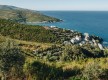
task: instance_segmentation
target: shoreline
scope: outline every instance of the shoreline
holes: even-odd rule
[[[57,23],[64,22],[64,20],[60,19],[60,21],[42,21],[30,22],[25,22],[28,24],[34,24],[47,23]]]
[[[42,22],[27,22],[28,25],[33,24],[38,24],[51,23],[58,23],[56,22],[52,22],[44,21]],[[95,35],[95,37],[98,37],[102,39],[103,41],[101,43],[103,46],[103,47],[107,48],[105,47],[108,47],[108,42],[106,41],[104,41],[105,40],[101,37]],[[72,30],[73,32],[76,31],[81,33],[83,34],[85,34],[81,32],[76,30]],[[61,27],[55,26],[56,28],[60,28]],[[71,29],[67,29],[65,30],[70,30],[71,32]],[[50,27],[51,27],[51,26],[47,26]],[[64,29],[63,27],[62,29]],[[62,21],[63,21],[63,20],[62,19]],[[61,22],[61,21],[60,20],[60,22]],[[44,26],[43,25],[43,27],[44,27]],[[52,27],[52,28],[53,28],[54,27]],[[90,33],[90,35],[91,35],[91,34]]]
[[[99,40],[99,42],[104,48],[108,48],[108,42],[105,41],[102,37],[94,35],[92,35],[88,33],[86,33],[90,35],[88,36],[95,39],[94,40]],[[46,26],[50,28],[48,29],[59,29],[68,30],[72,32],[78,32],[82,34],[84,36],[85,33],[80,32],[80,31],[68,29],[61,28],[57,26]],[[91,43],[91,40],[87,40],[90,41]],[[44,27],[44,26],[43,25],[43,27]],[[98,39],[96,39],[96,38],[97,38]]]

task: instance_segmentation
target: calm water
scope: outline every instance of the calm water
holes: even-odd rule
[[[78,11],[43,11],[41,12],[47,15],[51,16],[64,20],[64,22],[58,23],[50,23],[40,24],[43,25],[47,25],[49,26],[54,25],[59,27],[64,28],[75,30],[82,32],[82,33],[87,32],[91,34],[92,34],[102,37],[107,43],[108,41],[108,12],[101,12],[97,11],[99,12],[90,11],[86,12],[82,11],[84,12]]]

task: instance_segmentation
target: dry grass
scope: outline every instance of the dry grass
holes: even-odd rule
[[[37,50],[44,50],[52,46],[54,44],[49,43],[45,43],[33,42],[20,40],[8,38],[9,39],[13,40],[24,50],[30,51]],[[0,43],[5,41],[7,38],[8,37],[1,36],[0,34]]]
[[[62,67],[64,71],[65,70],[68,70],[76,68],[80,69],[84,69],[84,68],[88,63],[92,63],[97,62],[95,63],[99,64],[99,66],[103,69],[108,69],[108,58],[95,58],[97,59],[91,58],[87,58],[89,59],[78,61],[64,62],[56,62],[52,63],[54,62],[50,63],[52,62],[47,62],[48,65],[52,65],[53,67],[53,65],[57,67]]]
[[[41,61],[42,60],[37,60],[43,63],[45,63],[51,66],[62,67],[63,69],[64,70],[78,68],[79,69],[83,69],[86,65],[86,64],[94,62],[98,62],[96,63],[99,64],[102,69],[108,69],[108,58],[95,58],[97,59],[92,58],[88,58],[88,59],[77,61],[65,62],[61,61],[60,63],[60,61],[56,62],[48,62],[47,60],[47,62],[43,60]],[[22,49],[27,50],[31,50],[32,51],[38,49],[42,50],[41,49],[43,50],[48,48],[52,46],[53,44],[48,43],[44,43],[32,42],[25,41],[17,40],[14,39],[14,41],[15,41],[19,44],[20,44]],[[33,63],[31,62],[36,61],[36,58],[34,57],[27,56],[29,57],[26,58],[26,62]],[[6,40],[6,37],[2,36],[0,36],[0,42],[2,42]]]

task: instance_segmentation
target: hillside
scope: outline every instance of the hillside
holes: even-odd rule
[[[4,36],[7,36],[14,39],[29,41],[37,42],[41,42],[56,43],[63,43],[63,41],[68,40],[72,37],[78,34],[79,35],[81,35],[81,33],[77,32],[72,32],[68,30],[63,30],[62,28],[58,28],[54,27],[54,28],[47,27],[36,25],[28,25],[22,24],[15,22],[3,19],[0,19],[0,34]],[[65,35],[66,34],[68,35]]]
[[[45,15],[40,13],[40,12],[33,10],[25,9],[13,6],[4,5],[0,5],[0,18],[4,19],[13,20],[19,22],[45,22],[43,21],[48,22],[58,22],[62,20],[55,18],[48,16]]]
[[[0,67],[3,65],[4,68],[2,69],[4,73],[5,64],[6,65],[8,70],[7,71],[11,74],[5,73],[8,77],[7,78],[6,76],[7,80],[24,80],[24,78],[30,80],[47,80],[45,79],[52,80],[50,79],[57,80],[99,80],[97,79],[103,80],[107,80],[108,78],[108,57],[94,58],[91,57],[85,58],[82,57],[87,54],[92,54],[86,52],[86,54],[82,55],[83,54],[81,48],[76,46],[57,46],[55,43],[55,47],[53,44],[43,43],[31,42],[19,40],[14,39],[10,39],[6,37],[2,36],[0,36],[0,57],[1,63],[3,63],[4,60],[4,64],[1,64]],[[33,52],[29,52],[29,49],[32,50],[36,49],[41,50],[41,53]],[[92,49],[92,53],[94,50],[95,54],[101,54],[99,53],[100,51]],[[59,53],[60,51],[64,51],[61,53],[65,55],[59,55]],[[57,60],[58,59],[60,59],[55,57],[60,57],[61,61]],[[15,66],[10,67],[9,67],[11,64]],[[16,70],[10,69],[14,67],[15,69]],[[1,73],[0,78],[2,78],[2,74]],[[95,74],[97,75],[93,75],[93,73]],[[69,60],[67,61],[66,59],[67,59]],[[20,46],[21,48],[18,47]],[[88,47],[87,50],[89,49]],[[17,75],[12,75],[15,74]],[[47,51],[47,55],[46,53]],[[108,54],[107,52],[106,54]],[[64,57],[68,57],[66,58]],[[61,49],[62,48],[64,49]],[[74,59],[76,60],[73,60]]]
[[[36,25],[35,26],[22,24],[3,19],[0,19],[0,66],[0,70],[2,70],[2,74],[0,71],[0,80],[4,79],[5,77],[5,80],[51,80],[107,80],[108,78],[108,49],[102,50],[97,46],[94,46],[87,42],[81,46],[77,44],[69,44],[69,42],[70,38],[74,38],[77,35],[84,37],[84,35],[83,34],[76,31],[72,31],[59,28],[55,27],[48,27]],[[90,37],[95,39],[96,41],[101,42],[101,38],[93,36],[91,37],[90,35]],[[63,44],[64,40],[66,42]],[[6,76],[3,75],[5,74]]]
[[[36,26],[30,25],[20,24],[16,22],[13,22],[8,20],[0,19],[0,34],[3,34],[1,35],[10,37],[14,39],[24,40],[28,41],[32,41],[37,42],[35,41],[40,42],[53,42],[58,39],[56,37],[50,30],[46,30],[44,27],[37,25]]]

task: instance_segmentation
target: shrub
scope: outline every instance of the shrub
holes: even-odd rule
[[[2,73],[1,72],[2,76],[3,78],[4,76],[4,79],[8,80],[5,78],[9,77],[7,78],[12,78],[16,77],[17,78],[21,78],[23,75],[23,65],[25,62],[25,58],[23,50],[22,52],[21,49],[17,48],[13,42],[12,40],[12,42],[9,40],[7,41],[2,44],[0,44],[0,70]]]
[[[35,80],[62,80],[63,78],[63,72],[61,68],[57,68],[53,66],[48,66],[47,64],[36,61],[32,63],[31,63],[30,67],[30,71],[32,78],[35,78]]]
[[[94,63],[89,63],[85,66],[83,71],[82,72],[83,77],[87,79],[88,80],[98,80],[100,75],[101,73],[102,75],[102,71],[103,72],[101,68],[97,62],[92,62]]]

